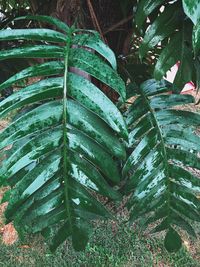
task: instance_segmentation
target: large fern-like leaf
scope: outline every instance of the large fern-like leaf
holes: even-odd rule
[[[129,140],[129,148],[131,153],[123,169],[123,174],[127,181],[124,189],[127,194],[131,194],[128,202],[128,206],[130,210],[130,220],[133,221],[143,217],[143,226],[147,228],[149,224],[157,222],[154,232],[166,230],[165,245],[169,251],[175,251],[179,249],[181,245],[181,239],[177,231],[177,227],[181,228],[191,234],[195,236],[195,233],[191,225],[191,221],[200,221],[200,202],[197,195],[200,191],[200,179],[192,172],[192,168],[200,170],[200,160],[199,156],[200,146],[200,137],[196,133],[196,128],[200,126],[200,114],[178,109],[177,110],[176,106],[193,103],[195,99],[190,95],[178,95],[169,93],[171,89],[165,81],[157,82],[154,80],[148,80],[142,84],[139,89],[138,96],[127,112],[126,119],[130,131]]]
[[[54,234],[50,245],[53,250],[70,235],[75,249],[80,250],[84,248],[87,242],[91,227],[91,220],[99,217],[112,218],[112,216],[108,211],[96,198],[92,191],[103,196],[116,200],[121,196],[110,185],[119,183],[120,177],[118,167],[114,158],[125,159],[125,150],[119,139],[127,136],[127,130],[121,113],[96,85],[87,79],[86,73],[114,89],[121,97],[125,99],[125,91],[124,84],[115,71],[116,63],[114,54],[100,39],[97,33],[78,30],[71,28],[55,19],[40,16],[30,18],[49,22],[59,27],[64,33],[47,29],[36,29],[4,30],[0,31],[0,40],[25,40],[26,45],[1,52],[0,59],[15,58],[45,58],[49,61],[25,69],[11,77],[0,86],[0,91],[20,80],[38,76],[38,81],[34,82],[0,102],[0,118],[4,117],[14,110],[37,103],[37,106],[22,114],[0,133],[0,150],[12,144],[11,154],[3,163],[0,173],[0,184],[8,183],[12,187],[10,199],[6,212],[7,222],[14,220],[16,227],[22,232],[42,232],[45,236],[52,228]]]

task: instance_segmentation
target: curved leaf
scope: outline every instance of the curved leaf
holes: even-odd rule
[[[48,23],[57,27],[59,28],[57,29],[64,30],[62,31],[67,32],[70,28],[64,23],[58,19],[55,19],[57,18],[41,15],[27,15],[29,16],[24,16],[16,18],[15,20],[24,20],[22,19],[32,20]]]
[[[45,62],[45,63],[32,66],[25,69],[12,76],[7,80],[0,85],[0,90],[2,90],[11,86],[15,83],[27,78],[41,76],[49,76],[53,75],[62,74],[64,70],[64,64],[61,60],[60,62],[56,61],[53,61],[49,62]]]
[[[94,54],[82,49],[81,49],[74,48],[70,50],[69,59],[69,65],[70,67],[74,67],[82,70],[93,76],[109,86],[117,92],[119,93],[123,100],[125,100],[126,96],[124,87],[124,83],[122,80],[111,67],[110,67],[102,60],[101,60]],[[99,72],[99,68],[104,70],[103,72]]]
[[[160,16],[152,23],[150,27],[145,34],[143,41],[139,49],[140,57],[141,59],[145,56],[147,52],[164,39],[174,32],[180,22],[179,18],[181,10],[175,6],[167,6],[162,14],[162,16]],[[163,28],[165,28],[164,32]]]
[[[162,51],[156,63],[154,71],[154,76],[155,78],[160,80],[172,66],[173,66],[180,60],[182,47],[182,32],[177,32],[172,38],[170,41]]]
[[[154,9],[161,5],[164,1],[165,0],[141,0],[138,5],[136,16],[136,23],[140,29],[145,20],[148,16],[149,15],[154,11]]]
[[[8,183],[11,187],[11,196],[6,212],[7,222],[14,220],[16,227],[22,232],[34,233],[39,232],[45,233],[49,229],[55,229],[51,245],[52,251],[70,235],[75,249],[82,250],[87,244],[92,227],[91,221],[98,218],[109,219],[114,219],[112,215],[97,198],[97,194],[118,201],[122,195],[111,186],[118,184],[120,180],[119,166],[116,160],[124,159],[126,155],[124,146],[118,137],[127,137],[126,125],[120,112],[98,87],[81,75],[82,72],[87,72],[116,91],[125,99],[125,85],[114,69],[116,62],[113,52],[100,40],[97,33],[77,34],[76,30],[67,26],[55,19],[43,16],[28,18],[51,23],[67,33],[65,35],[57,31],[42,29],[0,31],[0,40],[22,40],[31,41],[31,45],[2,51],[0,60],[11,58],[35,57],[48,58],[49,61],[38,65],[34,65],[16,74],[0,85],[1,89],[9,87],[17,81],[32,77],[40,77],[41,80],[27,86],[0,102],[0,117],[6,116],[9,112],[29,106],[28,111],[21,112],[17,118],[6,128],[0,132],[1,149],[12,144],[11,150],[0,171],[0,185]],[[33,41],[43,41],[44,44],[32,45]],[[72,66],[81,70],[78,75]],[[103,60],[101,56],[110,63],[112,68]],[[57,42],[56,47],[48,42]],[[84,47],[89,47],[93,51],[87,51]]]
[[[69,73],[68,78],[68,94],[79,102],[87,108],[94,112],[104,120],[116,131],[126,138],[127,136],[127,132],[125,123],[121,114],[119,111],[107,97],[94,85],[90,82],[84,78],[73,73]],[[63,78],[50,78],[48,79],[39,81],[24,88],[15,94],[10,96],[4,100],[0,102],[0,117],[4,117],[11,111],[16,108],[20,108],[25,104],[31,104],[36,102],[42,100],[58,97],[62,97]],[[93,94],[90,94],[92,90]]]
[[[166,249],[170,252],[176,252],[180,249],[182,245],[182,241],[179,235],[174,229],[170,228],[166,235],[165,240],[165,244],[164,242]]]
[[[0,33],[0,41],[2,40],[6,41],[7,40],[25,40],[38,41],[57,42],[66,42],[66,38],[63,34],[53,30],[47,29],[19,29],[13,30],[7,29],[5,30],[1,30]]]
[[[117,68],[117,64],[114,53],[113,52],[110,48],[101,41],[98,35],[84,34],[78,34],[74,36],[73,41],[75,43],[80,46],[87,47],[92,49],[97,52],[102,56],[110,63],[114,70],[115,69]]]
[[[199,20],[195,26],[194,25],[192,38],[193,48],[196,55],[197,55],[200,49],[200,13],[199,16]]]
[[[195,85],[199,83],[198,69],[196,67],[196,59],[198,55],[199,45],[199,24],[198,26],[199,13],[198,8],[200,4],[193,1],[184,0],[182,1],[143,0],[138,2],[138,8],[136,14],[136,22],[138,27],[144,31],[144,37],[139,48],[140,56],[141,60],[145,56],[155,65],[154,72],[154,77],[159,80],[166,76],[168,70],[177,63],[178,65],[178,71],[173,82],[173,86],[172,90],[176,93],[181,92],[187,82],[193,81]],[[187,19],[186,15],[190,17],[194,24],[194,26],[190,20]],[[151,53],[147,54],[148,51],[154,49],[153,54]],[[196,57],[194,59],[193,51]],[[192,34],[192,26],[193,28],[193,37]],[[197,71],[195,74],[195,67]],[[147,23],[144,23],[145,19]]]
[[[195,1],[183,0],[182,3],[183,1],[183,6],[185,14],[191,19],[194,24],[197,24],[198,19],[199,21],[200,15],[200,2],[199,0]]]
[[[3,60],[13,58],[63,58],[64,48],[62,47],[50,45],[42,45],[32,46],[34,45],[31,46],[22,47],[18,48],[14,48],[10,50],[3,50],[3,51],[0,56],[0,60]]]
[[[148,219],[143,222],[145,229],[149,223],[158,223],[153,232],[167,230],[164,244],[168,251],[173,252],[177,251],[181,246],[182,241],[179,235],[172,227],[175,225],[195,236],[194,231],[187,219],[198,221],[200,220],[200,202],[196,195],[200,190],[200,184],[199,180],[190,169],[184,170],[188,166],[199,169],[200,137],[195,133],[200,124],[200,118],[199,114],[188,111],[174,109],[179,105],[185,105],[185,103],[194,103],[194,98],[190,95],[166,94],[159,88],[153,87],[153,94],[151,94],[151,82],[146,82],[144,86],[150,85],[149,90],[144,90],[142,85],[139,89],[140,93],[138,97],[127,112],[127,123],[130,129],[129,140],[129,149],[131,152],[123,168],[123,174],[126,180],[124,191],[127,194],[131,194],[127,205],[131,212],[130,221],[132,222],[140,218],[141,216],[148,215]],[[193,153],[189,150],[193,149]]]

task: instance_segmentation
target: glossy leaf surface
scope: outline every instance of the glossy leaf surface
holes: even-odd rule
[[[157,18],[152,24],[146,32],[142,43],[139,49],[140,55],[142,59],[150,49],[151,49],[165,38],[169,36],[172,32],[174,32],[177,27],[179,23],[180,10],[179,9],[175,10],[173,9],[175,8],[170,6],[165,9],[162,15]],[[163,32],[163,27],[165,27],[165,29]]]
[[[198,53],[200,49],[200,17],[197,23],[193,28],[193,33],[192,38],[193,46],[195,53],[195,54],[199,54]]]
[[[163,0],[141,0],[138,6],[138,9],[136,15],[136,22],[139,28],[141,28],[142,25],[148,16],[149,15],[160,5],[165,1]]]
[[[186,0],[178,1],[172,1],[168,0],[166,1],[158,0],[154,1],[150,0],[141,0],[138,4],[138,8],[136,14],[136,21],[137,25],[143,32],[144,36],[139,48],[140,56],[142,60],[145,57],[150,60],[151,54],[150,50],[153,50],[153,54],[155,54],[156,60],[152,60],[155,67],[154,72],[154,77],[160,81],[172,67],[177,63],[178,69],[173,84],[172,90],[176,93],[181,92],[185,84],[191,81],[198,85],[200,80],[196,60],[197,59],[200,46],[199,42],[200,38],[199,21],[199,9],[200,11],[199,1],[190,1]]]
[[[195,24],[195,26],[200,18],[200,1],[198,0],[193,1],[187,0],[182,0],[183,4],[183,7],[186,14],[192,21]]]
[[[53,229],[54,234],[51,238],[51,249],[54,250],[70,236],[75,250],[83,250],[87,243],[92,229],[91,220],[99,218],[107,219],[114,217],[95,196],[100,195],[113,200],[120,200],[121,194],[111,187],[120,181],[119,167],[115,159],[126,159],[126,154],[124,146],[121,142],[120,137],[127,138],[127,128],[121,113],[99,88],[90,81],[84,73],[91,75],[117,92],[125,100],[125,87],[123,82],[116,72],[116,60],[114,54],[101,40],[97,33],[84,31],[82,34],[55,19],[44,16],[24,17],[46,22],[56,26],[65,33],[54,30],[42,29],[36,29],[4,30],[0,31],[0,41],[15,40],[26,40],[26,44],[9,50],[5,50],[1,53],[0,60],[15,58],[43,58],[44,62],[25,69],[11,77],[0,85],[0,90],[13,86],[16,82],[30,78],[37,77],[36,81],[26,86],[0,102],[0,118],[9,115],[11,111],[18,110],[20,115],[0,133],[0,150],[12,144],[11,152],[1,166],[0,175],[0,185],[8,183],[11,187],[10,200],[6,212],[7,222],[14,221],[16,228],[22,232],[35,233],[39,232],[45,233],[47,229]],[[26,113],[19,110],[26,106],[30,107]],[[29,40],[32,45],[26,45]],[[35,41],[41,41],[38,45]]]
[[[196,195],[200,192],[200,187],[199,178],[195,176],[188,167],[200,170],[199,158],[200,146],[200,138],[196,131],[200,124],[200,114],[178,109],[178,107],[187,103],[194,103],[194,98],[190,95],[168,94],[170,88],[166,86],[165,91],[159,82],[150,80],[141,85],[139,91],[140,92],[134,103],[130,106],[126,114],[127,122],[130,131],[129,138],[129,148],[130,154],[123,168],[123,175],[127,180],[124,190],[125,194],[131,194],[128,203],[128,207],[130,211],[130,221],[134,221],[141,217],[145,216],[146,220],[142,223],[146,229],[150,223],[157,224],[153,232],[168,230],[164,242],[167,250],[171,252],[177,251],[181,246],[182,242],[180,236],[174,227],[180,228],[195,236],[195,233],[191,225],[191,220],[200,221],[200,202]],[[149,86],[149,90],[145,89]],[[150,93],[151,89],[153,93]]]

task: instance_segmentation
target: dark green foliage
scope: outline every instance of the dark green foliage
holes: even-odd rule
[[[40,232],[45,235],[51,233],[51,229],[57,229],[51,241],[52,251],[68,237],[72,237],[73,244],[76,250],[82,250],[86,246],[92,226],[90,221],[99,217],[108,218],[113,218],[109,211],[90,193],[93,192],[115,200],[121,197],[108,183],[115,184],[119,182],[120,178],[119,168],[113,158],[124,159],[126,155],[125,150],[120,142],[119,137],[127,138],[127,131],[122,115],[112,102],[89,80],[82,75],[84,71],[117,91],[121,97],[125,99],[125,85],[115,71],[116,63],[114,54],[100,39],[96,32],[76,30],[55,19],[40,16],[34,18],[47,21],[59,27],[64,33],[53,30],[43,29],[35,29],[5,30],[0,31],[0,40],[9,40],[22,39],[26,41],[41,41],[33,45],[25,45],[1,52],[0,60],[15,58],[48,58],[46,62],[23,70],[1,84],[0,91],[21,80],[32,77],[44,77],[33,83],[0,102],[0,118],[5,117],[12,111],[36,103],[40,104],[26,113],[22,114],[0,133],[0,144],[1,150],[12,143],[12,153],[3,164],[0,173],[0,184],[8,183],[12,188],[9,204],[5,214],[8,222],[12,220],[20,231],[33,233]],[[75,68],[82,76],[78,75]],[[89,51],[82,47],[88,47]]]
[[[200,209],[200,202],[196,195],[200,192],[200,180],[191,171],[190,167],[200,170],[200,161],[199,157],[200,147],[200,138],[195,132],[200,123],[200,115],[196,113],[175,109],[176,106],[183,105],[194,102],[193,96],[187,95],[170,94],[170,89],[167,82],[157,82],[154,80],[145,81],[137,90],[138,96],[134,103],[131,105],[126,113],[126,120],[130,130],[129,139],[129,150],[132,151],[123,169],[123,174],[127,181],[123,191],[127,194],[131,194],[128,203],[128,207],[131,213],[130,218],[131,222],[145,216],[144,227],[148,228],[149,224],[158,222],[153,232],[167,230],[165,245],[170,252],[179,250],[181,243],[181,239],[176,229],[180,228],[188,232],[188,234],[195,236],[195,233],[191,225],[191,220],[200,221],[199,211]]]
[[[101,197],[120,202],[122,197],[121,192],[129,196],[130,222],[143,216],[147,217],[143,223],[146,228],[152,223],[158,222],[154,232],[167,231],[164,244],[170,252],[179,250],[182,243],[177,227],[182,229],[195,236],[191,221],[199,221],[199,200],[196,195],[200,190],[200,182],[192,173],[188,167],[199,169],[200,137],[195,133],[200,124],[200,114],[175,109],[176,106],[194,103],[193,97],[188,95],[170,94],[173,85],[163,80],[158,82],[153,79],[145,81],[139,88],[133,81],[127,86],[127,97],[136,96],[136,99],[125,114],[126,122],[118,109],[108,97],[97,87],[98,81],[112,89],[119,95],[121,104],[126,98],[125,84],[116,72],[116,62],[114,54],[101,40],[98,34],[93,31],[70,28],[59,20],[44,16],[28,17],[19,19],[39,20],[56,26],[60,31],[45,29],[0,30],[0,41],[24,40],[22,45],[5,50],[0,55],[0,60],[28,58],[40,58],[42,63],[33,65],[15,74],[0,85],[0,92],[18,82],[29,78],[31,83],[0,102],[0,119],[25,107],[27,112],[19,112],[18,116],[0,134],[0,150],[12,145],[7,157],[3,162],[0,172],[0,185],[10,184],[11,189],[5,198],[9,203],[5,214],[8,222],[13,221],[20,232],[36,233],[41,232],[50,242],[53,251],[70,236],[74,247],[78,251],[85,248],[95,219],[115,219],[100,201]],[[154,44],[153,35],[147,36],[141,49],[145,52]],[[160,42],[175,29],[169,24],[169,32],[159,36]],[[129,158],[126,158],[125,144],[128,140]],[[154,30],[163,31],[158,24]],[[124,72],[126,82],[128,67]],[[159,19],[165,22],[165,17]]]
[[[200,49],[200,2],[199,0],[195,1],[193,1],[183,0],[183,6],[185,13],[192,21],[194,25],[193,30],[192,40],[193,42],[193,46],[195,54],[199,54],[198,53]]]
[[[141,0],[138,5],[136,20],[136,22],[139,28],[144,30],[144,38],[140,47],[140,57],[142,58],[146,55],[148,51],[161,44],[162,48],[156,52],[161,53],[155,66],[154,75],[155,78],[160,80],[172,66],[178,62],[180,63],[178,72],[174,81],[175,87],[172,89],[177,93],[181,91],[185,83],[192,81],[199,85],[199,75],[195,72],[198,70],[197,61],[198,61],[197,57],[200,46],[199,40],[200,40],[199,22],[200,16],[200,1],[195,1],[179,0],[175,1],[151,0]],[[148,17],[150,23],[146,22]],[[192,32],[192,27],[193,29],[193,35]]]

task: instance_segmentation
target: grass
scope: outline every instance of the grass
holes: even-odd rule
[[[72,267],[94,267],[92,266],[101,267],[152,267],[156,266],[161,267],[196,267],[200,266],[198,259],[200,256],[200,251],[192,256],[191,252],[184,246],[177,254],[170,254],[164,249],[161,238],[156,238],[140,232],[138,229],[125,225],[117,229],[115,224],[112,222],[101,222],[103,223],[98,223],[89,243],[84,252],[75,252],[72,247],[70,240],[65,243],[57,250],[55,254],[51,254],[42,237],[28,237],[23,242],[19,241],[10,246],[6,246],[0,243],[0,266],[5,267]]]

